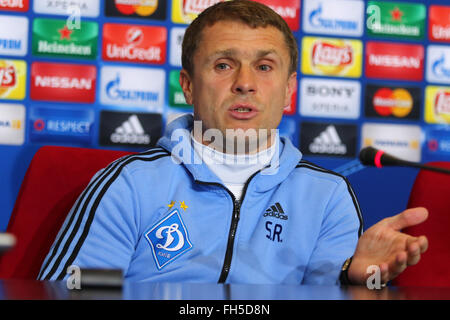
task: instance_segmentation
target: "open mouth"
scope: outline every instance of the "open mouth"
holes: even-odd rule
[[[251,108],[243,107],[237,107],[239,108],[235,108],[234,111],[236,111],[240,113],[251,112],[252,110]]]
[[[258,112],[257,108],[251,105],[237,104],[235,104],[229,108],[229,112],[232,117],[239,120],[247,120],[252,118],[256,116]]]

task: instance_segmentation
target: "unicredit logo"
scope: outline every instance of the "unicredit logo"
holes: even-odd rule
[[[431,40],[447,42],[450,42],[450,26],[449,22],[450,10],[450,6],[443,6],[431,5],[429,9],[429,35]]]
[[[104,25],[103,36],[103,57],[105,60],[118,61],[127,61],[147,63],[154,63],[161,64],[165,62],[166,55],[167,31],[165,27],[149,26],[134,26],[118,24],[110,24],[108,23]]]
[[[143,33],[142,29],[134,27],[133,27],[128,30],[126,35],[126,39],[129,44],[135,45],[139,45],[142,41],[144,37],[144,33]]]
[[[332,44],[320,42],[318,42],[313,46],[312,55],[312,61],[314,65],[342,66],[351,64],[353,59],[353,51],[351,46],[340,46]]]

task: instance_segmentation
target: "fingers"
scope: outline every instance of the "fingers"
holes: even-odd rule
[[[419,244],[421,252],[422,253],[426,252],[428,248],[428,239],[424,236],[420,236],[419,239]]]
[[[426,237],[422,236],[418,238],[410,238],[412,239],[407,245],[407,250],[408,254],[407,263],[408,266],[414,265],[418,263],[421,257],[421,254],[425,252],[427,250],[428,246],[428,241]]]
[[[422,207],[418,207],[416,208],[412,208],[404,211],[394,216],[385,219],[385,223],[389,226],[395,230],[401,230],[407,227],[413,226],[421,223],[425,221],[428,217],[428,210]]]
[[[396,258],[390,265],[386,263],[383,263],[379,265],[381,274],[381,281],[382,283],[386,283],[391,280],[395,278],[402,272],[407,268],[407,261],[408,257],[407,253],[404,251],[397,254]]]

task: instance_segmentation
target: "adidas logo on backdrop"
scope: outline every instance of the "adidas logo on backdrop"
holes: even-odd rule
[[[347,148],[345,144],[343,144],[334,126],[330,125],[317,137],[314,140],[309,146],[310,152],[315,153],[320,153],[337,154],[342,155],[347,153]]]
[[[126,121],[111,134],[110,138],[113,143],[120,143],[141,144],[150,144],[150,135],[146,134],[137,116],[138,115],[131,115]]]

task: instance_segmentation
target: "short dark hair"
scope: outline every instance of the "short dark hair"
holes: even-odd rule
[[[298,60],[298,50],[295,38],[287,24],[280,15],[267,6],[257,2],[246,0],[235,0],[231,1],[220,2],[204,10],[187,28],[184,37],[182,45],[182,67],[192,76],[194,71],[193,57],[201,40],[201,34],[205,27],[211,26],[220,21],[239,21],[252,28],[272,26],[281,31],[284,36],[290,55],[289,75],[296,71]]]

